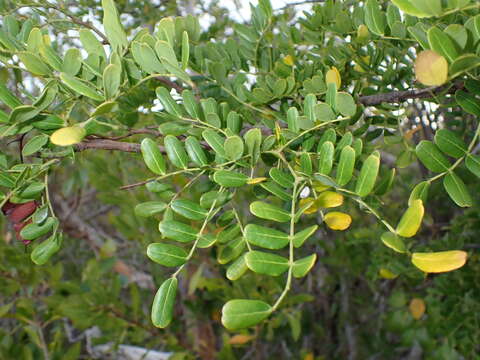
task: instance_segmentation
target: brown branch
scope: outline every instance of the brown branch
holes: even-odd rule
[[[382,93],[374,95],[362,96],[359,99],[360,103],[366,106],[371,106],[378,105],[382,103],[397,103],[402,102],[408,99],[421,98],[430,98],[434,96],[443,92],[452,93],[464,87],[463,82],[457,82],[453,84],[448,84],[440,86],[434,86],[422,89],[417,89],[402,91],[395,91],[387,93]]]

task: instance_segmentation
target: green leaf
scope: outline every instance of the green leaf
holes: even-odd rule
[[[228,159],[233,160],[238,160],[242,157],[244,149],[244,145],[243,141],[240,137],[235,135],[236,136],[231,136],[226,139],[224,145],[224,149]]]
[[[380,161],[380,155],[377,153],[373,153],[367,158],[363,164],[358,178],[356,184],[355,191],[359,196],[364,197],[366,196],[373,190],[378,173],[379,169]]]
[[[238,280],[248,269],[248,267],[245,260],[245,255],[238,257],[227,269],[226,274],[227,278],[232,281]]]
[[[317,101],[316,95],[312,94],[307,94],[304,100],[304,113],[307,118],[309,122],[313,124],[315,122],[315,118],[314,107]]]
[[[148,201],[150,202],[146,202],[136,205],[136,206],[134,210],[136,216],[143,217],[149,217],[158,213],[162,212],[166,209],[166,205],[164,202],[158,201]]]
[[[172,164],[178,168],[185,169],[188,167],[188,163],[189,159],[184,147],[183,143],[175,137],[171,135],[167,135],[164,139],[164,144],[167,155]]]
[[[426,140],[422,140],[416,147],[416,154],[424,166],[428,169],[433,172],[442,172],[447,171],[450,166],[450,164],[446,157],[441,153],[436,145],[431,142]]]
[[[227,156],[224,149],[224,145],[225,139],[214,130],[210,129],[209,129],[202,131],[202,136],[204,139],[208,144],[220,157],[224,158],[228,157]]]
[[[43,224],[39,224],[31,223],[25,226],[20,232],[21,237],[27,240],[33,240],[37,238],[47,234],[58,222],[57,218],[49,217]]]
[[[92,99],[96,101],[104,101],[104,97],[97,93],[95,89],[88,84],[82,81],[77,78],[65,73],[61,73],[60,78],[67,86],[75,92],[79,94],[87,97]]]
[[[213,180],[218,184],[227,188],[232,187],[240,187],[246,184],[248,180],[248,176],[241,173],[234,171],[224,170],[220,170],[215,172],[213,176]]]
[[[197,231],[191,226],[178,221],[170,220],[164,220],[159,223],[159,230],[162,234],[163,237],[180,242],[184,243],[188,243],[194,241],[197,237]]]
[[[171,45],[167,42],[162,40],[158,40],[155,45],[155,51],[157,55],[158,58],[164,57],[170,64],[174,66],[178,66],[178,62],[174,51]]]
[[[288,129],[295,133],[298,133],[299,131],[298,116],[298,112],[297,108],[293,107],[290,107],[287,112],[287,119]]]
[[[450,76],[452,78],[456,77],[477,67],[480,66],[480,57],[474,54],[465,54],[456,58],[449,68]]]
[[[177,199],[171,203],[171,207],[173,211],[174,211],[178,214],[183,216],[191,220],[203,220],[207,216],[208,210],[204,209],[198,204],[190,200],[184,199]]]
[[[236,238],[230,241],[224,246],[219,250],[217,261],[221,264],[225,264],[237,258],[244,250],[246,245],[245,240],[241,237]]]
[[[405,245],[403,241],[399,236],[394,233],[390,232],[385,232],[381,235],[381,239],[385,246],[386,246],[397,252],[402,253],[406,253],[407,250]]]
[[[36,198],[42,193],[45,188],[45,184],[42,182],[32,182],[19,193],[17,195],[22,198],[25,199],[32,199]]]
[[[270,177],[278,184],[286,188],[292,188],[294,184],[294,178],[289,174],[276,168],[271,168],[269,172]]]
[[[415,0],[415,5],[418,10],[424,13],[428,16],[441,16],[443,13],[441,0]]]
[[[153,261],[161,265],[169,267],[174,267],[182,265],[186,262],[188,257],[188,253],[184,249],[177,246],[172,245],[163,243],[151,243],[147,248],[147,256]]]
[[[347,184],[353,176],[353,172],[355,163],[355,159],[356,155],[354,149],[350,146],[346,146],[341,151],[339,163],[337,168],[336,177],[336,181],[338,185],[343,186]]]
[[[102,0],[102,6],[104,13],[103,19],[103,23],[106,35],[114,51],[121,53],[123,49],[128,47],[128,41],[124,30],[119,17],[115,4],[114,0]]]
[[[245,256],[245,260],[247,265],[249,269],[256,273],[272,276],[278,276],[282,274],[289,269],[289,261],[287,258],[274,254],[258,251],[249,251]]]
[[[172,320],[177,289],[178,281],[176,277],[171,277],[162,283],[155,296],[153,302],[151,312],[151,318],[152,322],[155,327],[164,328],[168,326]]]
[[[166,166],[165,161],[163,157],[157,144],[153,140],[149,138],[145,138],[141,143],[141,152],[145,163],[150,170],[154,173],[160,175],[164,175],[166,170]]]
[[[114,98],[116,95],[120,86],[122,70],[120,66],[115,64],[110,64],[104,69],[103,76],[103,84],[105,95],[105,99],[108,100]]]
[[[131,52],[135,61],[142,69],[144,71],[150,74],[159,73],[165,73],[165,67],[161,63],[157,57],[154,51],[148,44],[137,41],[133,41],[131,45]]]
[[[80,50],[75,48],[71,48],[66,51],[61,71],[62,72],[66,73],[72,76],[75,76],[80,71],[82,64],[82,60]]]
[[[375,34],[380,36],[384,35],[386,24],[385,14],[381,11],[377,0],[367,0],[365,6],[365,23],[371,32]]]
[[[79,29],[79,37],[83,47],[87,52],[88,54],[102,57],[106,60],[106,56],[104,48],[102,44],[90,30],[86,29]],[[72,75],[77,75],[71,73],[67,71],[63,71]],[[65,61],[64,64],[65,67]]]
[[[283,232],[269,228],[253,224],[248,224],[244,230],[244,235],[246,240],[253,245],[268,249],[275,250],[284,248],[289,242],[289,236]]]
[[[404,13],[422,18],[423,17],[428,17],[428,14],[425,13],[416,7],[412,1],[413,0],[392,0],[392,2],[404,12]]]
[[[317,103],[314,108],[315,116],[318,122],[319,121],[323,122],[327,122],[336,118],[336,116],[331,107],[331,106],[325,103]],[[335,142],[334,140],[333,143]]]
[[[259,323],[270,315],[272,311],[272,307],[264,301],[236,299],[228,301],[223,307],[222,312],[222,323],[228,330],[237,330],[253,326]]]
[[[196,119],[200,119],[201,115],[201,110],[199,105],[198,102],[193,94],[190,90],[185,90],[182,92],[183,104],[187,112],[192,118]]]
[[[58,234],[55,234],[50,237],[39,244],[35,246],[30,255],[32,261],[37,265],[44,265],[51,257],[54,254],[60,250],[62,241],[62,236]]]
[[[9,122],[12,123],[21,123],[29,120],[34,118],[35,117],[40,113],[40,109],[30,105],[21,105],[17,107],[10,113],[9,118]]]
[[[349,94],[345,92],[338,92],[336,101],[337,105],[337,109],[343,116],[348,117],[355,115],[356,111],[356,105],[354,100],[352,96]]]
[[[226,192],[212,191],[208,191],[210,192],[203,193],[201,197],[200,198],[200,205],[201,207],[209,210],[214,203],[215,202],[217,206],[221,206],[222,205],[231,199],[231,193]]]
[[[18,98],[2,83],[0,83],[0,101],[2,102],[10,108],[13,109],[17,107],[22,105],[22,104]]]
[[[435,26],[433,26],[428,30],[427,34],[429,43],[432,50],[445,57],[451,63],[458,57],[458,53],[453,42],[449,36]]]
[[[460,177],[458,177],[454,172],[449,172],[444,178],[443,184],[445,189],[449,195],[452,200],[460,207],[469,207],[473,205],[472,199],[465,184]]]
[[[170,114],[178,117],[182,117],[183,113],[181,108],[173,98],[170,93],[166,88],[162,87],[158,87],[156,90],[156,94],[158,98],[164,107],[166,111]]]
[[[276,183],[272,181],[268,181],[260,183],[260,186],[277,197],[285,201],[291,201],[291,194],[286,191],[280,186]]]
[[[469,113],[478,117],[480,117],[480,101],[474,96],[470,94],[460,90],[458,90],[455,94],[455,99],[457,103],[461,106],[463,110]]]
[[[299,161],[300,159],[300,171],[305,174],[307,175],[311,175],[313,171],[313,167],[311,159],[309,154],[307,153],[302,153],[300,156]]]
[[[185,141],[185,147],[188,154],[193,163],[200,167],[208,165],[208,160],[204,151],[198,139],[192,136],[189,136]]]
[[[187,32],[185,31],[183,31],[182,36],[182,55],[181,53],[182,59],[182,69],[184,70],[188,67],[189,55],[190,51],[189,44],[189,37]]]
[[[445,129],[441,129],[436,132],[434,139],[435,143],[441,151],[450,156],[457,158],[462,157],[467,151],[467,147],[463,140],[459,138],[456,134],[449,130]]]
[[[397,234],[403,237],[411,237],[415,235],[419,229],[424,215],[424,208],[422,200],[418,199],[412,201],[408,208],[402,216],[396,229]]]
[[[295,261],[293,265],[292,273],[295,278],[301,278],[307,275],[307,274],[313,267],[315,263],[317,258],[317,254],[311,254],[311,255]]]
[[[34,137],[29,140],[25,145],[22,150],[22,155],[25,156],[29,156],[37,152],[38,151],[48,142],[49,138],[47,135],[43,134]]]
[[[468,154],[465,160],[465,164],[468,170],[478,177],[480,178],[480,156],[476,156],[474,155]]]
[[[24,65],[28,71],[35,75],[43,76],[47,76],[51,74],[51,69],[36,55],[32,53],[28,52],[19,52],[17,55],[20,60]]]
[[[322,174],[327,175],[331,172],[333,164],[334,157],[334,153],[335,151],[333,143],[329,141],[327,141],[323,143],[318,156],[319,156],[319,158],[318,171]]]
[[[414,200],[416,200],[420,199],[424,204],[427,200],[428,192],[430,185],[431,184],[427,181],[423,181],[416,185],[412,191],[409,198],[408,204],[410,207]]]
[[[256,201],[250,204],[250,212],[254,215],[260,218],[274,221],[279,222],[286,222],[290,220],[290,214],[284,210],[274,205],[266,203],[260,201]]]
[[[317,231],[318,227],[318,225],[313,225],[295,234],[292,241],[295,248],[302,246],[305,241]]]
[[[252,166],[257,163],[260,156],[260,148],[262,141],[262,136],[260,128],[254,128],[249,130],[245,133],[244,138],[248,153],[251,157],[251,162]]]

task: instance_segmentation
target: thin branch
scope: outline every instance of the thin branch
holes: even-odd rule
[[[457,82],[453,84],[448,84],[440,86],[434,86],[422,89],[417,89],[402,91],[395,91],[387,93],[382,93],[374,95],[362,96],[359,98],[359,102],[366,106],[371,106],[378,105],[382,103],[399,103],[404,101],[408,99],[419,98],[429,98],[433,96],[443,92],[452,93],[464,87],[463,82]]]

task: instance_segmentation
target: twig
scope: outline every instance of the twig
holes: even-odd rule
[[[457,82],[453,84],[448,84],[440,86],[434,86],[423,89],[417,89],[402,91],[395,91],[387,93],[382,93],[374,95],[362,96],[359,99],[360,103],[366,106],[378,105],[382,103],[397,103],[402,102],[408,99],[419,98],[429,98],[433,96],[442,92],[447,91],[447,93],[452,93],[459,89],[463,89],[464,85],[463,82]]]

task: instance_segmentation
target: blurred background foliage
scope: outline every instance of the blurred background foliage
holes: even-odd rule
[[[465,211],[455,206],[437,183],[430,188],[428,218],[415,240],[432,250],[460,248],[472,250],[467,265],[458,271],[425,277],[411,266],[407,258],[395,256],[379,240],[383,229],[371,216],[348,204],[343,207],[355,220],[351,230],[343,233],[321,229],[301,251],[319,254],[319,260],[309,276],[295,283],[293,291],[281,307],[279,313],[253,329],[232,333],[221,327],[219,308],[229,299],[236,297],[274,297],[282,288],[281,279],[248,274],[233,284],[227,280],[215,261],[215,249],[202,250],[182,274],[174,322],[166,329],[156,329],[150,323],[150,306],[157,287],[167,275],[166,269],[149,262],[144,254],[147,245],[158,239],[158,218],[136,218],[133,205],[146,201],[167,198],[175,188],[165,188],[163,192],[153,193],[141,188],[124,192],[117,187],[149,176],[139,156],[114,152],[91,151],[75,155],[75,162],[68,160],[53,174],[50,190],[65,232],[64,246],[49,264],[39,267],[33,264],[24,246],[15,241],[13,232],[7,223],[1,218],[0,268],[0,359],[59,359],[122,358],[117,353],[126,344],[152,350],[144,358],[196,359],[474,359],[480,357],[480,279],[479,244],[480,214],[477,206]],[[143,27],[153,27],[159,18],[169,15],[208,14],[202,39],[223,38],[232,30],[230,13],[235,7],[235,1],[226,8],[222,2],[121,0],[116,2],[127,32]],[[4,14],[19,6],[25,7],[22,17],[39,16],[59,38],[72,25],[59,9],[66,9],[76,17],[101,22],[100,0],[58,1],[57,9],[45,9],[41,0],[36,8],[29,2],[2,0],[0,10]],[[399,170],[394,190],[382,198],[384,217],[398,219],[413,186],[419,182],[425,169],[415,163]],[[442,108],[435,110],[422,103],[409,103],[411,124],[405,124],[405,132],[411,129],[416,115],[441,116],[455,129],[462,126],[454,109]],[[387,72],[381,83],[394,83],[402,88],[401,77],[411,76],[411,69],[405,67],[398,72]],[[300,21],[306,28],[306,38],[315,39],[315,32],[319,27],[312,12]],[[410,305],[413,299],[422,299],[425,305],[425,313],[417,317]],[[478,204],[478,182],[471,177],[464,176],[472,194]],[[295,6],[279,14],[280,21],[294,18]],[[197,197],[206,190],[201,185],[191,188],[192,196]],[[73,39],[66,37],[58,46],[68,46]],[[384,56],[397,44],[386,44]],[[302,220],[307,225],[315,215],[308,215]],[[175,181],[178,186],[187,180],[179,176]],[[416,132],[411,141],[417,143],[421,136]],[[364,75],[357,73],[351,77],[371,76],[368,69]],[[15,149],[10,144],[7,151],[14,155]],[[14,71],[20,84],[22,74]],[[133,136],[132,141],[139,142],[142,138]],[[426,124],[431,127],[435,128],[433,120]],[[138,121],[148,123],[146,116]],[[399,155],[403,149],[392,149]]]

